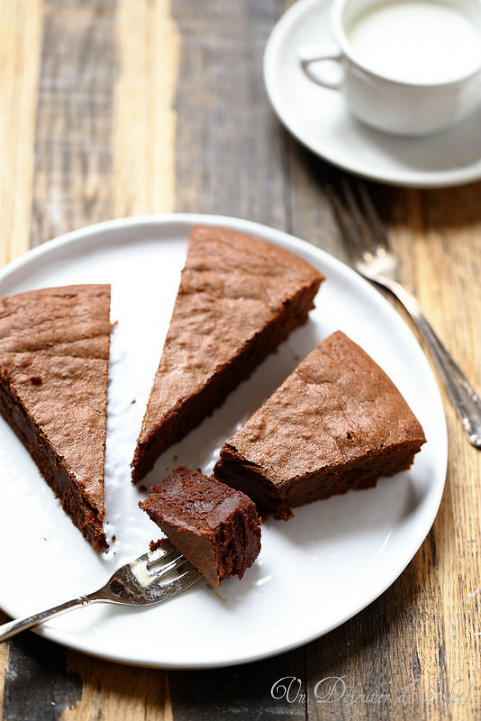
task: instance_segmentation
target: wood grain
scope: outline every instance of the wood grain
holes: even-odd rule
[[[0,265],[4,265],[27,250],[29,241],[34,160],[35,113],[36,109],[42,26],[42,0],[0,0],[0,106],[2,110],[0,117],[0,155],[1,159],[0,190]]]
[[[286,156],[285,136],[270,108],[263,85],[261,69],[265,43],[273,24],[287,3],[274,0],[237,0],[230,2],[215,0],[203,4],[201,13],[195,0],[177,0],[173,6],[174,17],[182,36],[182,49],[176,100],[178,114],[176,144],[176,171],[177,181],[176,210],[180,212],[197,212],[236,216],[262,222],[278,228],[289,227],[289,204],[285,202],[290,180]]]
[[[481,305],[480,212],[481,183],[476,183],[460,188],[436,191],[410,191],[400,194],[395,210],[397,219],[408,213],[413,231],[410,244],[404,231],[404,239],[414,263],[413,284],[426,313],[475,387],[481,390],[481,327],[479,309]],[[467,718],[470,712],[473,718],[480,714],[481,697],[478,679],[480,670],[479,645],[478,595],[481,584],[479,558],[480,499],[479,481],[481,469],[481,454],[467,443],[459,421],[443,389],[449,436],[449,467],[444,498],[432,532],[437,556],[437,585],[435,598],[440,598],[440,615],[444,631],[439,663],[444,666],[444,692],[448,692],[459,679],[464,679],[464,688],[473,687],[467,704],[449,703],[448,711],[453,719]],[[432,598],[426,597],[425,604],[432,604]],[[423,642],[428,648],[430,640],[428,636]]]
[[[113,92],[116,71],[114,23],[115,19],[115,0],[97,0],[91,4],[79,1],[45,0],[42,59],[39,87],[36,129],[34,195],[30,243],[34,246],[71,230],[109,218],[112,214],[112,193],[111,189],[112,157],[111,143]]]
[[[89,721],[100,718],[104,721],[133,721],[137,719],[148,721],[173,721],[167,673],[160,671],[136,668],[114,664],[90,658],[77,653],[69,653],[69,671],[79,675],[82,681],[82,694],[80,699],[62,714],[62,721]]]
[[[179,58],[179,36],[172,18],[169,0],[119,0],[117,9],[116,32],[119,70],[115,87],[113,121],[113,155],[114,167],[112,177],[113,213],[115,217],[148,213],[173,212],[175,205],[175,142],[176,116],[173,104]]]
[[[74,674],[66,672],[66,651],[62,647],[47,641],[32,633],[25,633],[13,639],[10,643],[9,665],[6,672],[3,713],[2,717],[3,721],[33,721],[37,719],[59,719],[64,711],[80,697],[82,690],[80,678]]]
[[[200,671],[173,671],[169,673],[173,707],[175,721],[215,721],[222,719],[249,719],[249,721],[278,721],[283,718],[289,721],[304,721],[307,717],[306,689],[304,683],[304,649],[300,649],[269,659],[245,665],[219,669]],[[300,684],[295,683],[293,695],[296,700],[292,703],[280,702],[271,695],[271,690],[282,677],[292,677],[296,678],[300,676]]]

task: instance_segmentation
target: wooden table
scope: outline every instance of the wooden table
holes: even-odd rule
[[[261,75],[262,54],[270,30],[291,2],[277,0],[0,0],[0,261],[3,265],[30,248],[72,229],[114,217],[161,211],[207,212],[244,217],[293,233],[344,259],[343,243],[324,188],[341,174],[305,150],[282,129],[268,104]],[[53,644],[29,632],[0,647],[0,712],[4,721],[39,719],[85,720],[266,718],[342,719],[481,719],[480,632],[480,453],[468,444],[451,407],[444,397],[449,434],[449,469],[442,506],[428,538],[401,577],[374,603],[340,628],[300,649],[266,661],[214,671],[180,671],[144,670],[93,659]],[[481,182],[463,187],[430,191],[371,187],[403,262],[403,275],[476,388],[481,386]],[[316,703],[315,685],[326,677],[345,677],[353,701],[336,705]],[[290,676],[298,680],[294,698],[273,699],[270,689],[278,679]],[[417,678],[409,704],[398,699]]]

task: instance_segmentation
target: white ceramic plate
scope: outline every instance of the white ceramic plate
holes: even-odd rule
[[[0,567],[4,581],[0,586],[0,605],[10,616],[19,617],[91,591],[103,584],[118,565],[141,554],[161,533],[136,504],[146,494],[131,485],[129,464],[172,310],[191,226],[198,222],[228,226],[263,237],[298,254],[327,275],[308,323],[296,332],[212,416],[161,459],[146,480],[146,486],[180,463],[210,472],[223,442],[233,433],[315,345],[334,330],[341,329],[365,348],[395,381],[422,422],[428,440],[410,471],[380,482],[378,488],[349,494],[300,508],[288,523],[269,520],[263,527],[261,556],[241,581],[229,578],[217,592],[202,581],[178,598],[154,608],[138,610],[101,605],[73,611],[41,627],[39,632],[48,638],[87,653],[122,662],[155,667],[215,667],[259,659],[296,647],[333,629],[375,599],[398,577],[420,546],[434,521],[443,491],[447,456],[446,427],[441,399],[429,365],[407,326],[383,297],[350,269],[315,247],[276,230],[245,221],[215,216],[163,215],[112,221],[80,230],[31,251],[0,273],[0,296],[36,288],[77,283],[112,283],[112,320],[118,320],[112,339],[106,472],[107,534],[116,538],[107,554],[97,555],[66,516],[28,454],[6,423],[0,417]]]
[[[416,187],[441,187],[467,183],[481,178],[481,107],[471,117],[452,129],[424,138],[413,139],[390,136],[370,129],[351,117],[339,92],[322,88],[309,81],[301,70],[298,58],[298,50],[301,45],[333,42],[330,27],[331,0],[299,0],[283,15],[271,34],[266,48],[264,62],[264,78],[269,99],[280,120],[297,139],[317,155],[341,168],[367,178],[396,185]]]

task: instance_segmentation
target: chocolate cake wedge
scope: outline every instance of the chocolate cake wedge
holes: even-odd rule
[[[108,546],[103,528],[104,510],[104,465],[110,332],[110,285],[76,285],[30,291],[0,300],[0,413],[24,444],[47,482],[61,499],[62,507],[97,551]]]
[[[192,229],[185,263],[169,329],[143,421],[132,464],[132,481],[137,482],[152,468],[158,456],[183,437],[217,407],[240,381],[249,376],[255,367],[286,338],[291,331],[306,321],[323,276],[306,262],[289,252],[264,240],[221,227],[197,226]]]
[[[247,496],[214,479],[180,466],[159,485],[153,485],[149,497],[138,504],[161,529],[169,539],[211,584],[217,587],[227,578],[234,575],[242,578],[246,569],[252,565],[260,552],[261,533],[260,522],[255,505]]]
[[[425,440],[423,429],[399,391],[385,373],[360,347],[339,331],[328,337],[313,350],[267,401],[223,447],[214,470],[215,477],[253,497],[261,510],[274,513],[274,517],[287,519],[292,516],[291,508],[351,490],[373,487],[380,476],[390,476],[409,468]]]

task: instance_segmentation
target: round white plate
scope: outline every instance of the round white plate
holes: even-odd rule
[[[395,580],[416,553],[433,523],[442,496],[447,462],[446,426],[440,395],[430,367],[409,329],[386,300],[349,268],[313,246],[281,232],[251,222],[218,216],[164,215],[112,221],[77,231],[31,251],[0,273],[0,296],[36,288],[77,283],[112,283],[112,320],[118,320],[112,336],[106,471],[107,535],[115,537],[107,554],[97,555],[64,513],[26,451],[6,423],[0,417],[0,566],[5,583],[0,584],[0,605],[10,616],[21,617],[101,587],[117,566],[145,552],[150,541],[161,533],[137,504],[146,494],[131,484],[129,464],[172,311],[191,227],[195,223],[224,225],[265,238],[300,255],[326,275],[308,323],[297,331],[195,431],[164,455],[144,483],[160,482],[166,471],[181,464],[211,472],[221,446],[315,345],[338,328],[366,349],[394,380],[423,424],[428,441],[410,471],[381,481],[376,489],[349,494],[300,508],[288,523],[269,520],[262,527],[262,554],[241,581],[229,578],[217,592],[202,581],[180,597],[153,608],[137,610],[99,605],[73,611],[39,628],[41,635],[83,652],[126,663],[170,668],[223,666],[263,658],[303,644],[331,630],[369,604]]]
[[[264,60],[264,78],[269,99],[280,120],[297,139],[317,155],[343,169],[367,178],[396,185],[416,187],[440,187],[467,183],[481,178],[481,109],[453,129],[424,138],[413,139],[390,136],[368,128],[352,117],[347,111],[340,92],[322,88],[309,81],[302,71],[298,59],[298,50],[301,45],[331,42],[330,19],[331,0],[299,0],[283,15],[271,34],[266,48]]]

